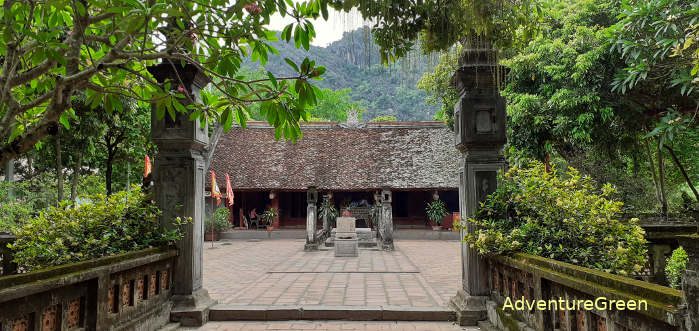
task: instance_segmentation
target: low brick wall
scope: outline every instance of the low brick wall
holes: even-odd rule
[[[491,323],[504,330],[533,330],[628,331],[687,330],[684,325],[686,311],[683,307],[683,293],[674,289],[536,256],[524,254],[518,254],[512,257],[503,257],[499,256],[488,258],[491,294],[488,304],[488,318]],[[529,306],[517,307],[517,299],[526,301],[544,300],[545,304],[539,308]],[[608,300],[624,300],[623,307]],[[577,300],[591,300],[589,307]],[[571,303],[581,305],[576,309],[569,309]],[[506,302],[513,304],[514,309],[505,306]],[[627,302],[634,302],[637,307],[628,306]],[[641,300],[645,300],[647,309],[641,309],[644,305]],[[595,305],[597,298],[606,298],[607,300],[601,300]],[[553,305],[552,300],[558,301]]]
[[[0,277],[0,330],[155,330],[168,322],[171,308],[170,295],[172,268],[177,251],[165,248],[153,248],[145,250],[81,262],[48,268],[28,273]]]

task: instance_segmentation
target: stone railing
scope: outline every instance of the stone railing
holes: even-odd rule
[[[145,250],[53,267],[22,274],[0,277],[0,330],[155,330],[168,322],[171,308],[170,295],[172,268],[177,251],[165,248],[154,248]]]
[[[4,276],[11,275],[17,273],[17,269],[16,265],[12,262],[13,258],[13,254],[11,250],[6,245],[13,243],[15,239],[13,235],[5,233],[0,233],[0,276]]]
[[[488,257],[491,294],[487,307],[489,321],[502,330],[572,330],[585,331],[589,330],[618,331],[688,330],[685,325],[686,309],[684,309],[682,292],[674,289],[540,257],[524,254],[517,254],[512,257]],[[527,302],[537,304],[534,306],[526,306]],[[523,299],[524,305],[516,301]]]

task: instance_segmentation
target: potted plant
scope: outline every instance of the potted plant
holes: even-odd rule
[[[331,228],[334,227],[335,221],[338,215],[337,209],[331,204],[329,200],[325,199],[321,204],[319,207],[318,212],[318,216],[321,218],[327,217],[327,219]]]
[[[427,204],[426,211],[428,218],[434,225],[432,226],[433,230],[438,231],[442,228],[440,225],[445,216],[448,214],[445,204],[441,200],[437,199]]]
[[[230,211],[226,208],[219,208],[214,212],[213,219],[213,226],[212,228],[212,218],[210,217],[206,219],[205,226],[205,241],[218,241],[220,238],[220,233],[227,230],[231,229],[231,225],[229,221],[230,215]],[[211,233],[213,227],[213,232]]]
[[[267,231],[272,231],[273,229],[273,223],[274,219],[278,217],[278,211],[273,208],[270,208],[262,214],[260,216],[261,220],[266,224],[267,224]]]

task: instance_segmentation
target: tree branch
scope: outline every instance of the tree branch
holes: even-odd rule
[[[45,61],[38,65],[30,69],[16,75],[14,78],[10,80],[10,86],[13,87],[23,84],[27,83],[32,80],[36,79],[43,74],[45,74],[56,66],[57,62],[55,59],[46,59]]]
[[[209,140],[209,142],[206,148],[206,154],[204,160],[205,165],[204,168],[205,172],[208,171],[210,165],[213,158],[214,153],[219,140],[224,130],[223,126],[217,121],[212,135]]]

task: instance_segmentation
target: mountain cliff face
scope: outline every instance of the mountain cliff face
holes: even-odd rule
[[[417,52],[387,67],[381,64],[378,48],[374,43],[368,29],[361,28],[350,32],[346,32],[342,38],[326,47],[311,46],[310,50],[296,49],[293,44],[280,41],[271,43],[279,52],[281,56],[271,55],[265,69],[277,75],[290,75],[295,72],[284,61],[285,56],[297,63],[307,57],[326,67],[327,71],[323,76],[324,80],[313,82],[322,88],[338,89],[351,88],[351,101],[358,102],[367,110],[361,115],[364,120],[369,120],[377,116],[394,116],[401,121],[411,121],[432,120],[439,107],[425,103],[426,94],[416,88],[416,83],[426,71],[431,70],[437,61],[437,57],[420,56]]]

